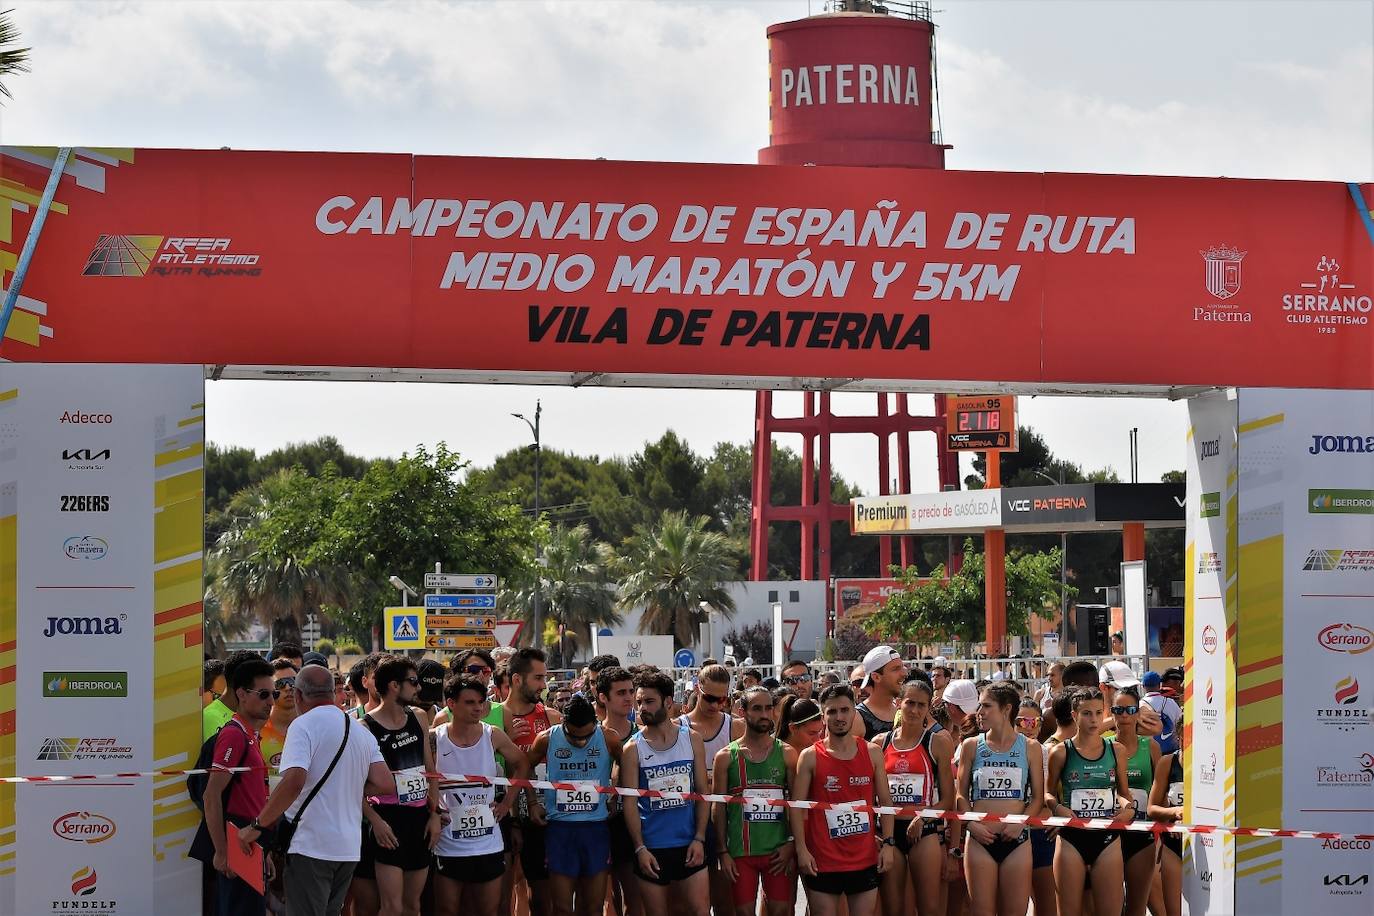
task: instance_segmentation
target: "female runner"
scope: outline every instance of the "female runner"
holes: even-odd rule
[[[976,715],[983,734],[965,740],[960,750],[958,811],[1035,815],[1041,810],[1044,791],[1044,774],[1040,747],[1012,729],[1012,718],[1021,698],[1014,686],[995,682],[982,690]],[[1032,857],[1025,826],[1017,823],[991,824],[968,822],[964,862],[971,912],[976,916],[1025,916],[1030,897]]]
[[[1122,687],[1117,690],[1111,711],[1116,723],[1116,742],[1126,758],[1128,788],[1136,807],[1135,816],[1137,820],[1148,820],[1148,800],[1160,754],[1159,744],[1152,738],[1139,735],[1137,729],[1140,700],[1138,687]],[[1126,888],[1126,916],[1144,916],[1154,879],[1156,861],[1154,835],[1145,832],[1128,831],[1120,833]]]

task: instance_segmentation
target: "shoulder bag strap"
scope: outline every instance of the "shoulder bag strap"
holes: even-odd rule
[[[352,718],[345,713],[345,720],[343,738],[339,747],[331,762],[319,781],[312,789],[301,806],[293,822],[293,827],[298,826],[305,811],[333,772],[346,748]]]

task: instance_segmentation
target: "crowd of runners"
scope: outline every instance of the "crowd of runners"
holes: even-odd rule
[[[846,680],[794,660],[776,678],[706,660],[687,688],[654,666],[625,668],[615,656],[598,656],[574,678],[551,686],[543,652],[469,650],[442,664],[376,653],[333,681],[338,693],[315,704],[348,712],[375,742],[375,758],[397,777],[395,789],[339,802],[347,810],[303,815],[357,820],[357,861],[334,897],[349,916],[593,916],[788,916],[802,898],[813,916],[934,916],[1081,913],[1177,916],[1181,908],[1181,846],[1177,835],[874,815],[865,806],[1172,822],[1182,818],[1182,671],[1137,676],[1125,662],[1054,664],[1044,687],[1031,696],[1010,676],[984,682],[956,678],[942,659],[908,665],[892,647],[878,646]],[[206,732],[217,752],[212,788],[224,790],[235,767],[258,765],[242,735],[257,736],[262,765],[278,779],[293,765],[291,695],[303,675],[329,687],[322,660],[290,655],[207,670]],[[277,863],[286,875],[259,904],[216,856],[219,913],[321,913],[338,913],[291,878],[300,854]],[[205,816],[215,845],[262,839],[262,812],[285,807],[256,785]],[[581,785],[556,789],[494,785],[500,776]],[[731,795],[731,803],[711,803],[678,793]],[[811,809],[776,803],[795,799],[831,803]],[[598,791],[591,786],[654,791],[643,795]],[[241,727],[220,730],[226,710]]]

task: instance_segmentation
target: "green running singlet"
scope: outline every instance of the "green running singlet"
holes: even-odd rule
[[[725,746],[731,757],[727,784],[729,793],[746,796],[744,804],[727,805],[726,824],[728,851],[733,858],[768,855],[786,842],[790,834],[787,821],[787,808],[763,803],[767,800],[781,800],[785,798],[786,770],[782,741],[774,738],[772,750],[762,763],[752,763],[739,739]]]

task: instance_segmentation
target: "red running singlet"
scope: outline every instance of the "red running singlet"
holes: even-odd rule
[[[935,765],[929,750],[932,731],[927,730],[915,746],[905,751],[899,750],[893,745],[891,731],[883,736],[884,759],[894,806],[926,806],[938,802],[938,785]]]
[[[825,810],[812,809],[808,813],[806,824],[806,843],[820,873],[859,871],[876,865],[878,860],[874,815],[871,811]],[[859,802],[871,805],[876,803],[873,769],[866,740],[857,739],[857,752],[851,760],[840,760],[828,752],[823,739],[813,745],[815,764],[807,799],[832,803]]]

